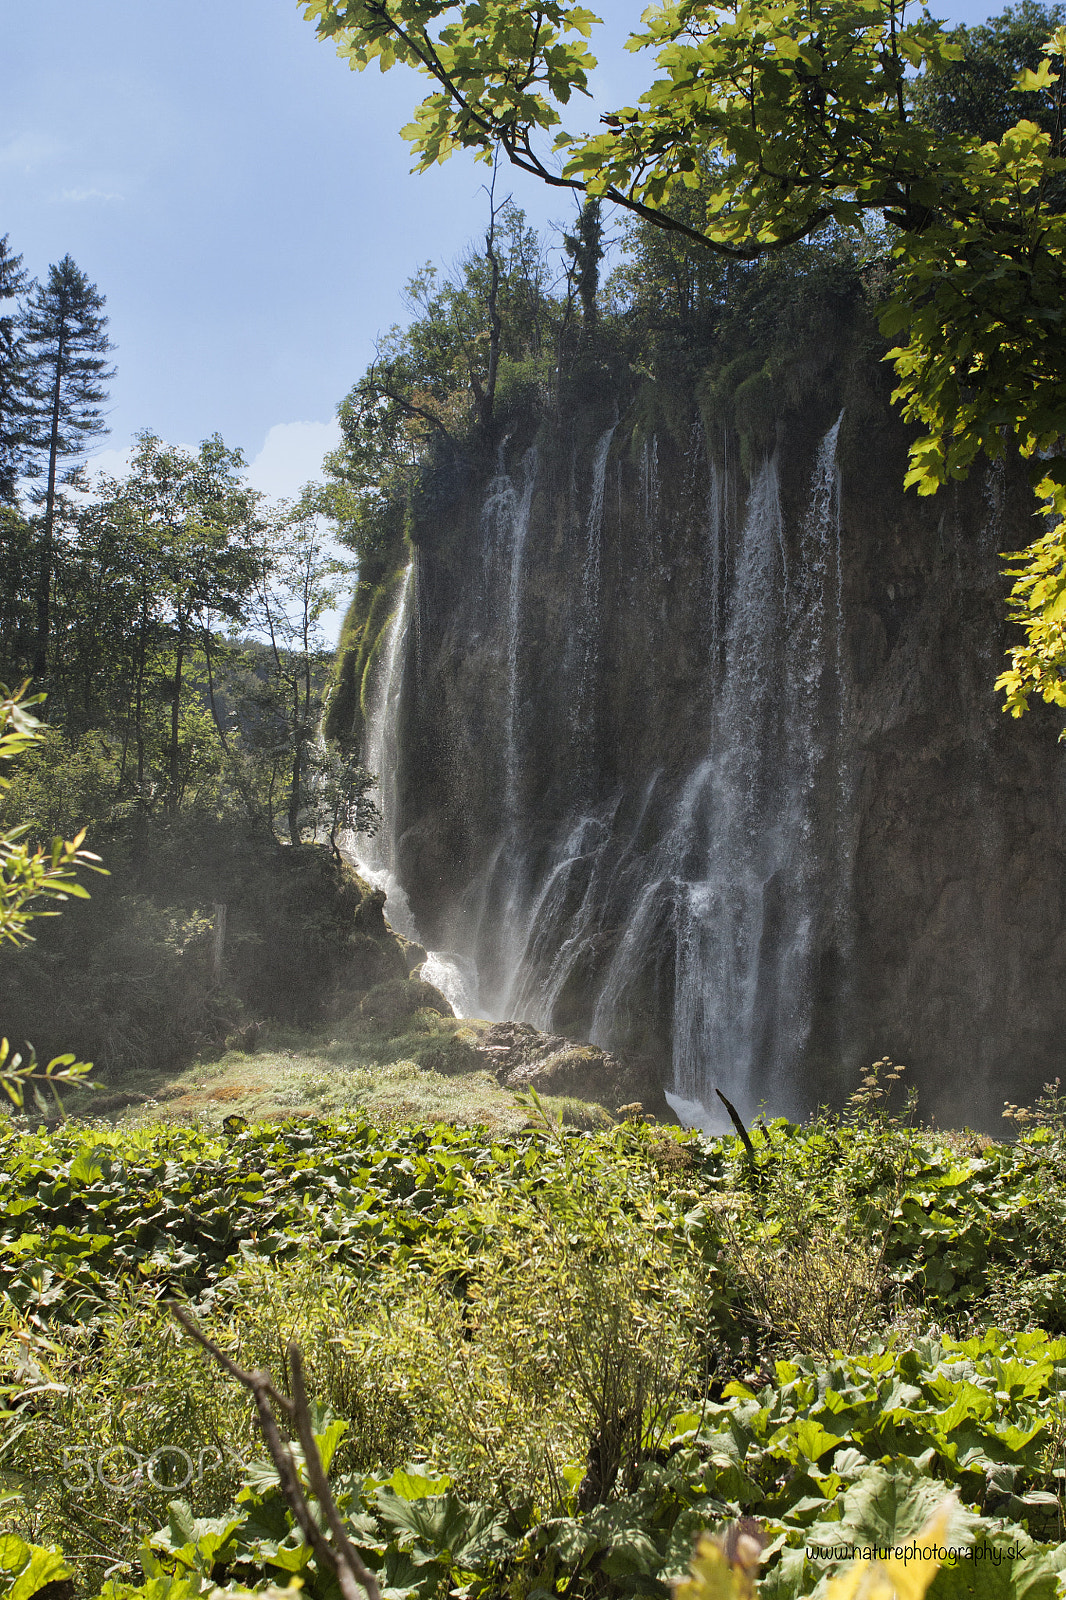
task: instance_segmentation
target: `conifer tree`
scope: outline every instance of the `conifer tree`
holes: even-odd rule
[[[22,257],[10,253],[7,234],[0,239],[0,505],[14,505],[16,496],[16,484],[22,468],[26,443],[27,405],[23,353],[15,307],[3,304],[14,299],[27,288],[27,277],[21,266]]]
[[[101,407],[114,371],[106,361],[112,347],[107,337],[107,318],[103,314],[104,298],[68,254],[59,264],[50,266],[47,283],[33,286],[18,322],[26,350],[26,366],[34,410],[32,440],[35,476],[45,475],[45,486],[37,496],[44,509],[39,550],[36,633],[33,670],[38,679],[47,674],[52,580],[55,555],[55,526],[60,459],[74,463],[86,453],[92,440],[107,432]]]

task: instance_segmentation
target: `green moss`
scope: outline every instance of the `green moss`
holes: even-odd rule
[[[364,726],[369,713],[369,705],[378,664],[384,651],[390,627],[397,614],[396,610],[392,610],[375,633],[372,622],[368,622],[366,633],[367,639],[372,637],[373,641],[365,655],[363,669],[360,679],[359,710]]]
[[[630,431],[630,449],[634,454],[651,436],[666,434],[683,449],[686,445],[691,422],[691,393],[687,383],[678,382],[675,375],[645,377],[625,418]]]
[[[452,1008],[444,995],[432,985],[419,979],[404,978],[377,985],[364,996],[360,1008],[363,1017],[393,1031],[418,1012],[425,1010],[447,1017],[452,1014]]]
[[[379,565],[377,573],[360,581],[346,615],[334,671],[335,686],[325,721],[325,736],[348,748],[360,743],[365,723],[369,690],[389,625],[395,615],[399,590],[406,569],[408,554],[406,545],[393,552],[388,566]]]

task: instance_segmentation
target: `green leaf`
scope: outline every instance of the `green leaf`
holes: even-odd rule
[[[1024,69],[1017,75],[1016,82],[1019,88],[1027,92],[1040,91],[1049,88],[1059,81],[1059,74],[1052,72],[1050,59],[1045,58],[1040,61],[1037,70]]]
[[[427,1496],[440,1496],[451,1487],[452,1479],[448,1476],[430,1477],[398,1468],[385,1483],[399,1499],[414,1501]]]
[[[966,1555],[942,1567],[929,1591],[929,1600],[972,1600],[976,1594],[983,1600],[1056,1600],[1061,1593],[1060,1584],[1066,1572],[1066,1544],[1051,1550],[1040,1550],[1020,1529],[981,1532]]]
[[[60,1554],[41,1547],[27,1544],[14,1533],[0,1534],[0,1597],[4,1600],[28,1600],[49,1583],[70,1578],[72,1573]]]

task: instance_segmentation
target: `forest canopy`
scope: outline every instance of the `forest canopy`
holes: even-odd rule
[[[715,254],[747,261],[815,235],[829,225],[886,228],[895,289],[883,315],[898,379],[895,397],[906,420],[919,425],[906,482],[924,495],[967,473],[980,453],[998,459],[1011,442],[1033,463],[1032,480],[1050,529],[1015,559],[1011,615],[1028,633],[999,682],[1016,716],[1034,694],[1066,706],[1066,376],[1062,318],[1066,300],[1063,119],[1066,36],[1062,13],[1027,3],[980,29],[949,29],[897,0],[685,0],[651,7],[625,47],[654,57],[655,71],[639,102],[605,114],[595,134],[571,134],[562,126],[564,110],[587,93],[597,15],[581,5],[490,0],[474,5],[428,0],[306,0],[304,14],[354,67],[412,65],[434,85],[404,130],[422,170],[464,148],[489,161],[498,154],[548,183],[614,204]]]

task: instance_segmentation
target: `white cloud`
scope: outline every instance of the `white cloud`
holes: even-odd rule
[[[116,478],[123,476],[129,470],[132,446],[124,449],[109,447],[93,454],[87,458],[85,465],[90,478],[102,472]]]
[[[338,446],[341,438],[339,424],[333,420],[327,422],[304,421],[275,424],[269,429],[262,448],[252,461],[247,472],[248,479],[255,488],[274,498],[295,498],[305,483],[321,478],[321,464],[326,453]]]
[[[112,201],[122,201],[125,197],[118,193],[105,191],[94,188],[65,189],[60,193],[59,198],[61,202]]]
[[[14,136],[0,146],[0,168],[21,169],[27,173],[63,153],[65,146],[52,136],[35,133],[23,133]]]

